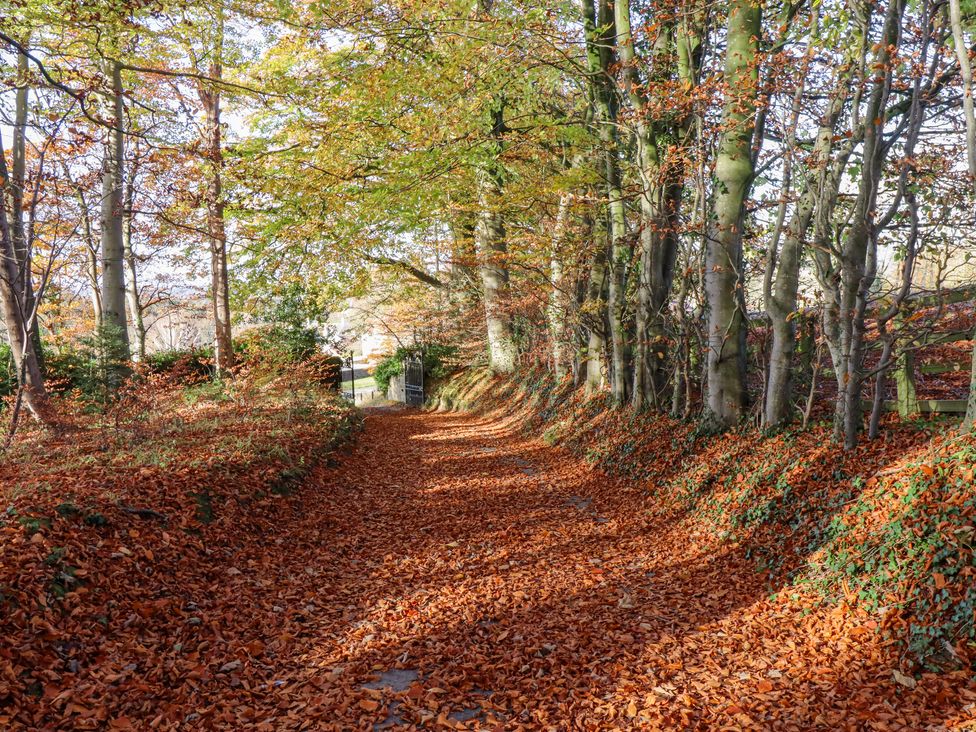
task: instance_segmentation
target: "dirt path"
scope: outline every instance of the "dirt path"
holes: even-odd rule
[[[285,501],[260,542],[249,540],[244,526],[240,545],[214,570],[213,595],[199,597],[183,614],[198,618],[195,640],[209,659],[215,643],[227,649],[227,664],[190,673],[185,665],[173,672],[172,696],[153,703],[190,709],[184,729],[427,729],[939,729],[966,717],[967,692],[949,677],[925,677],[914,690],[895,683],[869,617],[851,620],[849,611],[826,608],[809,613],[784,601],[771,601],[753,562],[722,552],[677,525],[655,520],[650,499],[640,487],[605,477],[560,451],[520,437],[503,421],[480,417],[383,410],[368,415],[366,431],[335,467],[318,470],[301,493]],[[221,608],[225,615],[212,618],[208,608]]]

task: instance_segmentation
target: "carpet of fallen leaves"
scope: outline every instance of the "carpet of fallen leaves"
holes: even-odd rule
[[[720,540],[694,516],[663,507],[645,480],[610,476],[566,450],[549,448],[510,410],[478,414],[430,413],[391,409],[370,411],[357,443],[331,462],[320,460],[336,422],[322,426],[290,409],[225,415],[212,404],[204,409],[213,431],[230,429],[240,441],[256,430],[316,465],[287,491],[270,493],[283,465],[262,439],[256,456],[238,460],[204,421],[177,443],[187,455],[212,454],[209,472],[192,472],[180,457],[122,482],[123,467],[79,465],[76,473],[45,477],[53,496],[75,491],[71,511],[37,527],[9,521],[2,529],[1,562],[4,603],[0,645],[0,720],[10,729],[302,730],[463,729],[937,730],[965,725],[972,718],[976,692],[965,671],[905,675],[890,644],[881,643],[877,619],[853,603],[826,605],[810,592],[770,593],[768,579],[738,546]],[[206,523],[185,496],[208,488],[213,517]],[[46,500],[37,480],[12,499],[19,508]],[[167,522],[123,511],[120,502],[166,513]],[[74,578],[61,597],[50,588],[70,566]],[[5,479],[28,470],[7,464]],[[282,425],[291,425],[298,444],[286,438]]]

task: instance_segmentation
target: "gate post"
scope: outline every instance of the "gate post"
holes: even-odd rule
[[[897,391],[897,405],[900,418],[904,418],[919,413],[919,405],[916,392],[914,372],[915,361],[913,352],[908,350],[899,356],[896,363],[895,376]]]
[[[352,398],[351,400],[354,405],[356,401],[355,392],[355,371],[354,354],[352,350],[350,350],[349,355],[349,361],[351,376],[351,394]]]

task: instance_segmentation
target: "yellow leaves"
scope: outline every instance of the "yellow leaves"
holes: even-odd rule
[[[668,700],[675,698],[677,691],[673,684],[667,683],[652,688],[652,693],[661,699]]]
[[[895,682],[909,689],[913,689],[917,686],[917,682],[914,677],[904,674],[898,669],[892,669],[892,676]]]

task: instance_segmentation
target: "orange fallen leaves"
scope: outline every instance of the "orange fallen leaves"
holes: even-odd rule
[[[294,462],[324,458],[332,424],[291,423],[292,438],[282,444],[281,415],[268,405],[261,415],[202,410],[204,424],[187,423],[180,463],[131,476],[107,466],[59,471],[66,491],[81,508],[98,508],[110,523],[99,526],[60,516],[29,538],[21,525],[0,526],[0,583],[21,606],[0,619],[0,717],[9,729],[300,730],[473,729],[844,729],[868,720],[914,730],[934,720],[963,720],[976,694],[965,674],[923,675],[909,691],[894,674],[896,651],[881,640],[876,619],[849,607],[825,607],[809,594],[771,598],[769,583],[730,541],[706,527],[697,514],[662,503],[640,480],[605,475],[568,453],[519,434],[518,415],[449,415],[391,411],[370,415],[361,441],[277,497],[267,488],[282,466],[261,444],[281,445]],[[659,433],[648,432],[634,448],[661,459],[652,481],[699,468]],[[47,589],[54,575],[69,565],[80,568],[85,592],[55,597]],[[124,513],[98,491],[103,484],[132,505],[151,507],[169,516],[165,523]],[[215,423],[234,436],[238,458],[220,464],[210,447]],[[631,440],[635,436],[603,414],[593,417],[612,439]],[[740,463],[759,443],[722,446]],[[703,457],[703,474],[726,459],[716,446]],[[197,515],[205,488],[214,517],[208,524]],[[768,538],[753,528],[748,537],[761,549]],[[4,466],[4,477],[21,476],[16,466]]]

